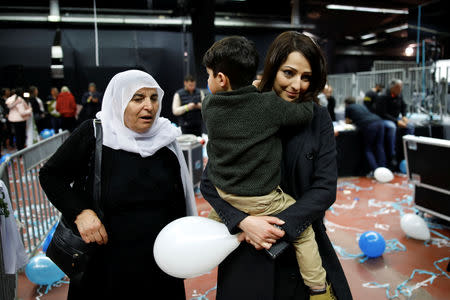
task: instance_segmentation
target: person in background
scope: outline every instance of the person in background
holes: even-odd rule
[[[54,129],[56,133],[61,127],[61,121],[60,114],[56,109],[57,97],[59,93],[58,88],[54,87],[52,87],[50,91],[50,95],[47,98],[46,104],[48,113],[49,113],[50,124],[52,129]]]
[[[177,91],[174,95],[172,105],[172,111],[174,115],[178,117],[178,123],[182,130],[183,134],[193,134],[197,136],[202,136],[202,116],[201,114],[202,102],[205,96],[203,92],[200,89],[196,88],[196,83],[195,78],[191,75],[187,75],[184,79],[184,88]]]
[[[375,113],[376,109],[375,110],[376,99],[384,87],[382,84],[378,83],[377,83],[374,88],[373,88],[366,92],[364,99],[364,104],[370,112]]]
[[[82,110],[81,110],[78,118],[78,122],[81,123],[85,120],[95,118],[96,113],[101,110],[102,98],[102,94],[97,91],[95,83],[91,82],[88,86],[88,91],[83,94],[81,101],[82,106]]]
[[[23,88],[16,88],[15,93],[6,100],[6,104],[9,109],[8,119],[11,124],[13,129],[15,133],[17,150],[21,150],[25,148],[26,136],[26,126],[27,120],[31,117],[33,112],[31,107],[28,103],[23,97]]]
[[[389,167],[395,170],[397,168],[396,149],[396,140],[397,128],[405,128],[407,134],[414,134],[414,126],[411,124],[406,116],[406,104],[403,99],[402,94],[403,82],[399,79],[393,79],[390,83],[389,89],[386,90],[386,93],[379,95],[376,99],[376,113],[384,120],[385,134],[388,144],[387,155],[389,159],[390,166]]]
[[[355,103],[355,98],[349,97],[344,100],[345,106],[345,113],[346,123],[354,123],[362,133],[362,136],[364,144],[364,151],[372,173],[377,167],[386,167],[386,159],[384,149],[384,124],[382,119],[377,115],[369,111],[366,106]]]
[[[10,147],[12,147],[12,143],[11,126],[8,120],[8,116],[9,110],[8,106],[6,105],[6,101],[11,95],[11,90],[8,88],[2,88],[1,90],[0,107],[1,112],[0,135],[1,140],[0,141],[1,145],[5,148],[7,148],[7,142],[9,138],[9,143]]]
[[[37,87],[35,86],[31,86],[29,87],[30,95],[29,102],[32,107],[33,111],[33,116],[38,132],[40,132],[47,127],[46,111],[45,110],[43,101],[38,97],[39,91]]]
[[[63,86],[61,89],[61,93],[57,96],[56,110],[60,113],[61,117],[61,128],[70,132],[74,130],[76,123],[76,118],[75,120],[77,105],[76,107],[76,102],[74,97],[67,86]]]
[[[327,108],[329,113],[332,120],[332,121],[336,121],[335,111],[336,101],[332,94],[333,93],[333,89],[331,85],[327,84],[324,89],[323,93],[324,93],[327,99]]]

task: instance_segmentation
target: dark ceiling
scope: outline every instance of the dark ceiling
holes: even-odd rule
[[[448,13],[447,4],[448,0],[402,0],[380,1],[332,1],[298,0],[299,9],[293,14],[298,16],[299,24],[311,25],[315,28],[304,29],[320,38],[322,42],[332,44],[337,54],[350,55],[374,55],[397,56],[403,55],[403,51],[406,45],[416,43],[418,7],[421,4],[421,39],[426,38],[428,44],[439,48],[438,58],[448,58],[450,50],[448,46],[450,34],[447,17]],[[272,1],[250,0],[215,0],[215,15],[229,18],[244,18],[248,20],[268,20],[291,23],[292,19],[292,6],[295,0],[280,0]],[[97,9],[106,13],[145,13],[151,10],[163,11],[173,16],[189,14],[194,2],[207,0],[149,0],[119,1],[96,0]],[[0,7],[19,10],[24,7],[39,9],[48,9],[50,0],[2,0]],[[409,14],[378,13],[343,10],[334,10],[326,8],[328,4],[334,4],[364,7],[407,10]],[[72,8],[84,8],[87,13],[92,7],[93,1],[65,0],[59,0],[61,10]],[[403,26],[401,30],[388,33],[384,31],[397,26]],[[364,39],[360,37],[372,33],[373,37]]]

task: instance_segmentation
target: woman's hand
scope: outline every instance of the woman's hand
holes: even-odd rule
[[[95,242],[100,245],[108,243],[108,236],[104,226],[94,211],[90,209],[86,209],[81,212],[77,217],[75,223],[81,236],[83,240],[87,243]]]
[[[274,226],[275,225],[282,226],[285,222],[278,218],[270,216],[248,216],[239,224],[239,228],[245,232],[238,238],[241,240],[245,239],[249,243],[253,245],[255,249],[260,250],[264,248],[269,249],[276,241],[284,236],[285,232],[282,230]]]

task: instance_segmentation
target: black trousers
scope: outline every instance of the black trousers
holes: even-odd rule
[[[185,126],[181,126],[182,133],[185,134],[192,134],[196,136],[201,136],[202,134],[202,127],[200,123],[200,126],[191,126],[187,127]]]
[[[21,121],[23,122],[11,122],[13,128],[15,132],[17,150],[21,150],[25,148],[26,136],[26,121]]]
[[[61,117],[61,127],[63,130],[67,130],[70,132],[72,132],[75,128],[76,124],[76,120],[75,117]]]

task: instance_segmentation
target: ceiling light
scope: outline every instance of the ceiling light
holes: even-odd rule
[[[391,28],[385,30],[386,33],[390,33],[402,30],[408,29],[408,24],[405,24],[403,25]]]
[[[354,6],[340,5],[330,4],[326,6],[328,9],[343,10],[359,11],[375,13],[379,13],[400,14],[407,14],[409,13],[407,9],[403,10],[404,9],[392,9],[380,8],[362,7]]]
[[[56,15],[49,15],[48,17],[48,21],[51,22],[57,22],[61,21],[61,17]]]
[[[362,34],[361,39],[369,39],[376,36],[376,34],[374,33],[368,33],[370,34],[363,35]]]
[[[350,40],[354,40],[356,39],[352,36],[347,36],[349,35],[345,36],[345,39]]]
[[[52,46],[51,49],[51,58],[58,59],[62,59],[63,57],[63,51],[61,46],[59,45],[55,46]]]
[[[404,50],[406,51],[404,51],[406,56],[412,56],[414,54],[414,50],[413,47],[409,46]]]
[[[375,39],[367,41],[366,41],[360,44],[363,45],[365,45],[363,46],[374,44],[382,41],[385,39]]]

